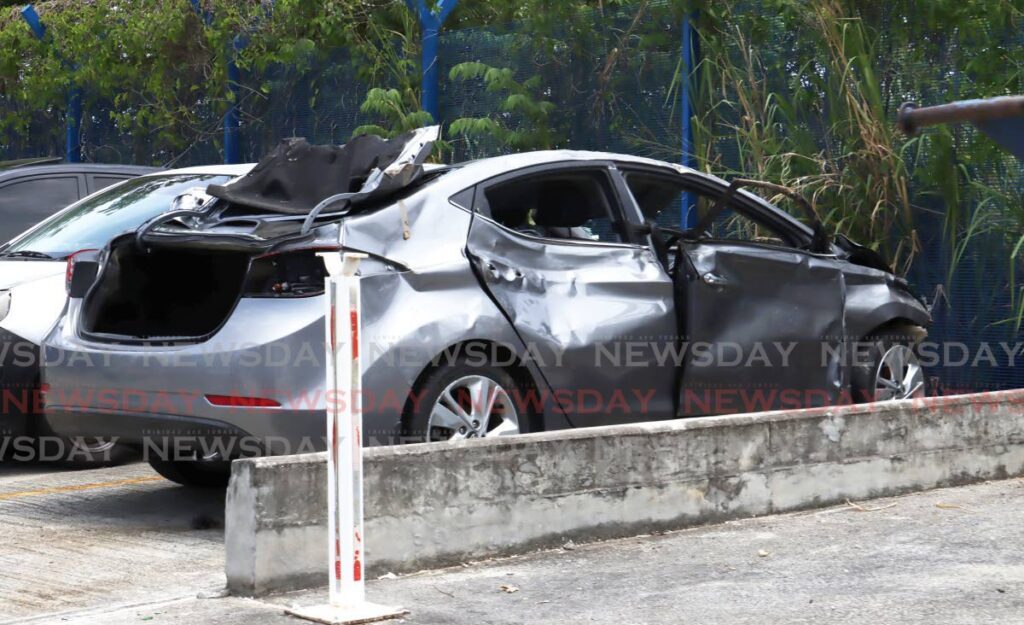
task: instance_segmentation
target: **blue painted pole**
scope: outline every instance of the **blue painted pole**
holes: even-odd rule
[[[699,12],[695,11],[684,17],[682,23],[682,55],[680,83],[681,137],[681,165],[694,169],[698,167],[695,151],[695,145],[692,123],[692,92],[695,70],[700,58],[699,37],[691,24],[698,16]],[[683,198],[681,222],[686,228],[694,227],[698,221],[696,197],[687,191]]]
[[[69,162],[81,162],[80,128],[82,113],[82,91],[79,87],[72,85],[67,94],[66,107],[66,127],[65,160]],[[46,34],[46,29],[34,7],[30,4],[22,8],[20,14],[37,38],[42,41]]]
[[[190,0],[194,11],[201,19],[206,26],[211,26],[213,17],[211,11],[205,9],[202,4],[201,0]]]
[[[239,132],[239,120],[237,108],[237,102],[239,95],[238,84],[240,80],[240,73],[237,66],[233,60],[229,60],[227,65],[228,79],[228,88],[232,97],[232,102],[225,114],[223,122],[224,142],[224,163],[229,164],[236,164],[241,162],[238,132]]]
[[[439,102],[439,84],[440,74],[438,66],[439,56],[439,27],[435,25],[437,20],[425,20],[421,21],[422,35],[422,108],[428,112],[436,123],[440,119]]]
[[[33,6],[31,4],[24,6],[21,10],[21,14],[26,23],[28,24],[36,37],[40,40],[44,38],[46,30]]]
[[[82,115],[82,90],[76,86],[72,86],[68,94],[67,100],[66,123],[66,161],[75,163],[81,162],[81,151],[80,130]]]
[[[436,11],[429,8],[424,0],[406,0],[407,7],[418,16],[421,32],[422,66],[421,105],[423,110],[429,113],[436,124],[441,122],[439,98],[440,73],[439,54],[439,42],[440,32],[446,19],[458,4],[458,0],[440,0],[436,6]]]

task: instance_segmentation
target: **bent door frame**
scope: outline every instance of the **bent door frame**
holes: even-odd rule
[[[620,356],[631,336],[647,337],[676,333],[672,283],[648,244],[638,241],[614,175],[614,163],[606,160],[561,162],[519,169],[477,183],[466,253],[483,287],[501,310],[526,346],[542,344],[563,354],[562,367],[539,366],[551,394],[571,393],[560,405],[575,427],[669,418],[675,415],[674,370],[651,370],[650,354],[639,356],[626,367],[615,356]],[[484,194],[487,189],[519,178],[571,171],[602,172],[606,186],[604,192],[624,243],[539,237],[509,229],[491,218]],[[584,394],[588,392],[608,393],[596,400],[605,405],[624,398],[629,410],[606,412],[584,410]],[[599,345],[605,345],[604,355],[612,354],[607,360],[599,357]],[[549,299],[557,294],[562,300],[556,303]],[[596,281],[587,289],[589,279]]]
[[[846,347],[845,275],[836,254],[821,254],[802,249],[812,241],[813,232],[793,216],[756,195],[741,190],[733,197],[731,210],[776,232],[790,244],[782,245],[767,242],[723,239],[704,239],[680,242],[677,250],[686,250],[676,259],[679,296],[676,301],[680,322],[680,332],[687,342],[686,357],[679,372],[678,410],[681,417],[708,413],[687,408],[694,403],[688,396],[694,383],[706,389],[723,384],[722,390],[714,390],[715,396],[732,397],[728,384],[742,377],[743,371],[720,371],[715,368],[698,369],[695,365],[694,341],[720,343],[723,336],[696,336],[702,330],[694,327],[696,318],[703,317],[708,332],[715,332],[714,324],[727,316],[723,309],[728,300],[729,278],[739,278],[731,284],[742,289],[742,282],[750,282],[750,276],[718,276],[713,273],[715,261],[735,257],[760,258],[759,262],[788,266],[799,272],[804,284],[793,284],[786,280],[778,280],[779,290],[798,292],[813,280],[827,290],[826,301],[818,301],[821,315],[812,315],[806,310],[793,310],[794,319],[805,316],[806,326],[828,343],[829,354],[843,354]],[[849,372],[842,365],[843,359],[826,359],[822,342],[820,370],[809,361],[796,363],[808,371],[807,388],[780,388],[790,393],[785,397],[770,394],[738,399],[739,409],[713,410],[709,413],[750,411],[744,409],[746,405],[769,400],[777,403],[762,409],[780,407],[777,402],[798,393],[807,398],[823,397],[818,391],[829,395],[821,401],[837,401],[848,384]],[[721,195],[728,187],[728,183],[697,172],[678,172],[650,166],[625,164],[621,168],[623,183],[628,192],[627,175],[631,172],[663,177],[684,190],[709,196]],[[762,386],[793,384],[794,371],[766,370],[760,371]],[[783,298],[762,293],[760,298],[750,293],[750,305],[760,300],[765,311],[787,305]],[[738,327],[723,333],[727,337],[738,337],[736,342],[747,344],[751,338]],[[733,261],[729,272],[745,274],[752,264],[741,259],[739,266]],[[810,358],[812,349],[800,344],[798,356]],[[722,306],[712,312],[700,309],[713,302]],[[784,335],[785,322],[772,327]],[[639,219],[645,219],[641,208],[636,206]],[[721,284],[713,283],[715,278],[725,278]],[[773,337],[766,331],[765,342]],[[759,373],[748,369],[746,375]],[[727,328],[717,328],[719,335]]]

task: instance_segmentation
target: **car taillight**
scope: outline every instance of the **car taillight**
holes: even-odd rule
[[[267,398],[226,395],[206,395],[205,398],[211,405],[222,407],[243,407],[247,408],[264,407],[281,407],[280,402]]]
[[[86,252],[97,251],[94,249],[83,249],[70,254],[67,258],[66,271],[65,276],[66,280],[65,284],[67,293],[71,296],[76,260],[77,256]]]
[[[306,297],[322,294],[324,290],[326,272],[322,260],[316,256],[316,250],[310,249],[269,255],[254,259],[249,268],[243,292],[243,297],[285,298]]]

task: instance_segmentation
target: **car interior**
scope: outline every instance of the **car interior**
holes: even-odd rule
[[[616,217],[610,202],[607,180],[599,172],[574,172],[545,174],[520,178],[488,187],[484,192],[486,207],[484,212],[505,227],[527,235],[553,239],[620,243],[625,241],[622,225]]]
[[[686,229],[682,226],[684,210],[689,202],[689,210],[695,210],[698,222],[705,218],[714,208],[719,196],[700,191],[688,189],[678,181],[662,176],[640,173],[629,173],[626,177],[627,183],[645,218],[653,221],[662,227],[677,230]],[[712,218],[704,235],[708,240],[727,241],[744,241],[782,246],[791,245],[780,232],[742,212],[733,202]]]
[[[785,232],[746,210],[742,204],[733,199],[723,206],[718,206],[722,193],[690,185],[676,177],[640,171],[626,171],[625,176],[626,183],[646,222],[663,230],[651,234],[662,242],[656,245],[659,257],[669,272],[675,276],[679,248],[674,244],[686,231],[693,237],[691,224],[695,222],[703,230],[696,236],[704,241],[746,243],[779,247],[799,247]],[[695,219],[688,224],[687,214],[695,215]]]
[[[84,300],[82,315],[82,330],[89,334],[115,336],[127,339],[153,339],[207,336],[216,330],[225,320],[233,309],[242,291],[250,261],[247,255],[235,252],[181,249],[166,250],[158,248],[150,250],[139,247],[133,237],[120,237],[111,247],[110,258],[96,283]]]

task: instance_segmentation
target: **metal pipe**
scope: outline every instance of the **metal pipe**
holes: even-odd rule
[[[235,60],[238,52],[246,47],[247,41],[244,37],[235,36],[228,48],[226,67],[230,103],[222,122],[223,132],[224,160],[225,164],[236,164],[241,162],[241,154],[239,136],[239,118],[237,106],[240,92],[239,86],[241,78],[240,71]],[[190,0],[193,10],[206,27],[213,23],[213,13],[206,8],[201,0]]]
[[[898,113],[897,125],[904,133],[913,136],[922,128],[947,123],[980,122],[1017,117],[1024,117],[1024,96],[1005,96],[993,98],[965,100],[941,105],[918,108],[914,103],[904,103]]]
[[[423,109],[429,113],[436,124],[440,116],[439,107],[439,84],[440,74],[438,65],[439,57],[439,28],[428,21],[422,21],[421,25],[422,31],[422,101]]]
[[[38,14],[30,3],[21,9],[21,15],[22,17],[32,30],[36,37],[40,40],[44,38],[46,30]]]

